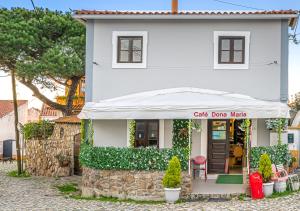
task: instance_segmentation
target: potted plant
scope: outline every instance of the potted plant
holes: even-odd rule
[[[180,184],[181,186],[181,166],[178,157],[174,156],[173,156],[171,160],[169,162],[168,167],[164,176],[163,180],[163,184],[165,192],[165,197],[167,202],[173,203],[177,201],[179,198],[180,193],[181,189]]]
[[[265,197],[270,196],[273,194],[274,182],[271,181],[272,173],[273,175],[272,170],[271,161],[268,155],[269,154],[262,154],[260,158],[259,165],[259,172],[262,176],[263,180],[263,190]]]

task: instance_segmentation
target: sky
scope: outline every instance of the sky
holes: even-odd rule
[[[78,9],[107,10],[169,10],[171,6],[171,0],[33,0],[36,7],[48,8],[52,10],[70,11]],[[261,9],[266,10],[291,9],[300,10],[300,0],[219,0],[179,0],[179,9],[184,10],[257,10]],[[292,95],[297,92],[300,92],[300,44],[298,45],[291,43],[289,51],[289,94]],[[33,97],[31,92],[25,87],[18,83],[17,87],[17,91],[19,99],[25,99],[29,100],[29,106],[37,107],[41,107],[41,102]],[[0,92],[0,99],[12,99],[10,77],[1,77],[5,74],[0,73],[0,85],[2,92]],[[24,7],[29,9],[33,8],[30,0],[0,0],[0,7],[4,7],[8,8],[15,7]],[[54,98],[58,93],[45,92],[45,94],[51,98]],[[300,26],[299,29],[297,33],[300,33]],[[298,37],[300,40],[300,35]]]

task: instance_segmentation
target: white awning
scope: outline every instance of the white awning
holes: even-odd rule
[[[173,88],[171,89],[167,89],[144,92],[124,96],[105,100],[98,102],[87,102],[78,117],[82,119],[227,119],[234,118],[238,119],[253,118],[289,118],[289,108],[286,104],[279,102],[268,101],[256,99],[249,96],[219,91],[201,89],[197,88]]]

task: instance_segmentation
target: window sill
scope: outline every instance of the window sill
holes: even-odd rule
[[[113,69],[145,69],[146,67],[146,63],[113,63],[112,66]]]
[[[247,64],[215,64],[214,67],[214,69],[231,69],[235,70],[242,69],[249,69],[249,65]]]

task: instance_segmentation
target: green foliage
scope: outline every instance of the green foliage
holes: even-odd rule
[[[176,119],[178,120],[173,120],[173,137],[172,141],[173,145],[173,148],[188,148],[189,146],[189,133],[190,121],[188,120],[182,120]]]
[[[20,173],[19,175],[17,170],[14,170],[9,172],[8,171],[7,176],[21,178],[26,178],[30,177],[30,174],[26,171],[21,172],[21,175]]]
[[[279,145],[263,147],[252,147],[251,150],[251,155],[250,164],[251,168],[256,168],[258,167],[260,158],[262,154],[268,154],[270,158],[272,163],[277,165],[278,164],[289,165],[291,161],[291,155],[287,144],[283,144],[285,145]]]
[[[260,158],[259,165],[259,172],[262,176],[264,184],[265,183],[266,183],[270,181],[272,176],[272,169],[271,165],[272,165],[271,161],[268,155],[269,154],[262,154]]]
[[[163,186],[166,188],[176,188],[180,187],[181,181],[181,167],[179,159],[175,156],[173,156],[171,160],[169,162],[168,169],[167,167],[166,173],[163,179]]]
[[[47,9],[38,8],[34,11],[21,8],[14,8],[10,9],[2,8],[0,10],[0,69],[6,72],[14,70],[16,74],[16,78],[22,83],[32,90],[36,97],[53,107],[60,110],[65,113],[71,105],[61,105],[48,98],[39,91],[39,88],[45,88],[55,92],[61,86],[69,87],[65,81],[72,81],[75,85],[84,74],[85,48],[85,26],[72,18],[71,14],[58,11],[51,11]],[[71,91],[67,93],[71,99],[74,95]],[[75,87],[70,88],[74,91]]]
[[[47,121],[41,121],[37,123],[29,123],[25,124],[23,129],[24,135],[25,140],[33,139],[37,139],[41,140],[42,139],[46,139],[50,136],[52,135],[54,127],[54,123],[51,123]]]
[[[17,74],[21,76],[41,82],[46,85],[48,75],[61,78],[69,78],[75,75],[78,76],[84,75],[85,37],[85,29],[84,25],[73,19],[70,13],[66,13],[39,8],[36,11],[18,8],[7,9],[3,8],[0,11],[0,62],[1,66],[13,67],[17,67]]]
[[[86,120],[81,120],[81,143],[85,144],[89,144],[93,145],[94,130],[92,124],[92,120],[88,120],[84,119]]]
[[[163,204],[166,202],[164,201],[159,201],[141,200],[125,199],[121,199],[114,197],[108,197],[104,196],[96,197],[83,197],[80,195],[71,195],[71,198],[78,200],[82,200],[97,201],[105,202],[120,203],[120,202],[125,203],[139,204],[144,205],[154,205]]]
[[[60,192],[66,194],[72,193],[78,191],[77,184],[73,183],[66,183],[68,184],[58,185],[57,187]]]
[[[158,170],[163,171],[167,169],[168,162],[173,156],[177,156],[179,158],[183,170],[188,170],[188,164],[189,154],[188,150],[182,149],[159,149],[150,147],[148,148],[126,148],[104,147],[95,147],[88,145],[81,145],[80,156],[80,162],[82,166],[84,166],[95,169],[104,169],[111,170],[109,169],[124,170]]]
[[[132,148],[134,147],[135,137],[136,122],[135,120],[131,120],[129,123],[129,137],[130,147]]]

